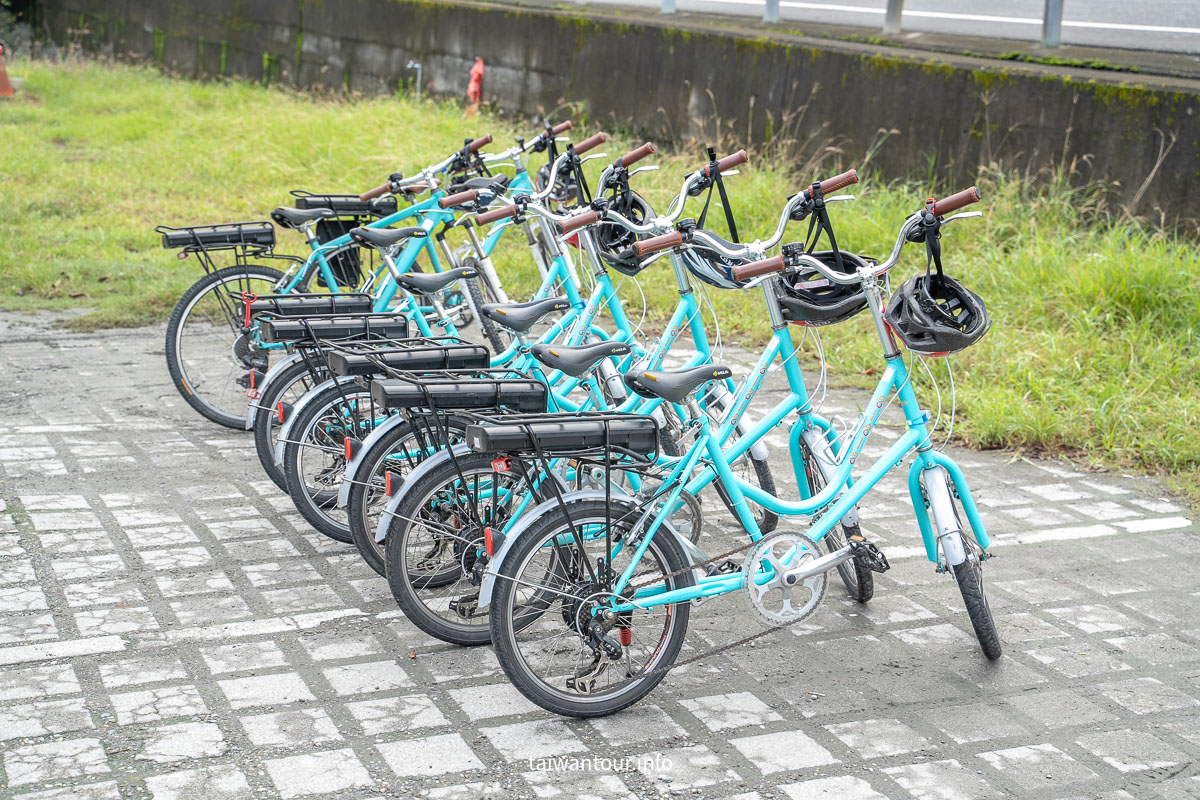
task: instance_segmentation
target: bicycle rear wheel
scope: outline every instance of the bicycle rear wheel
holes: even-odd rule
[[[855,558],[838,565],[837,570],[851,598],[861,603],[867,603],[874,595],[874,580],[872,571]],[[826,480],[815,455],[806,441],[801,437],[800,445],[810,495],[817,495],[826,485]],[[832,553],[845,547],[850,537],[860,535],[859,525],[849,526],[838,524],[823,539],[824,545],[827,551]]]
[[[348,523],[355,543],[365,562],[380,576],[386,575],[385,542],[375,541],[378,523],[391,498],[390,493],[407,492],[406,477],[416,466],[445,447],[441,426],[448,426],[450,445],[463,441],[465,422],[452,416],[438,423],[438,433],[432,436],[424,425],[401,423],[380,436],[361,457],[362,461],[354,476],[355,481],[350,490],[347,506]]]
[[[386,539],[387,577],[393,595],[408,620],[427,633],[443,641],[466,646],[486,644],[492,639],[487,609],[478,607],[479,588],[487,558],[483,553],[485,526],[498,532],[509,522],[514,507],[527,492],[527,482],[515,472],[496,473],[493,464],[494,454],[468,453],[451,458],[449,454],[439,455],[439,466],[404,487],[404,494],[391,518]]]
[[[298,511],[318,532],[344,543],[352,543],[353,539],[346,516],[337,508],[337,494],[346,468],[345,443],[347,436],[362,439],[373,426],[369,391],[351,384],[328,387],[312,398],[291,424],[289,441],[285,445],[282,465],[286,476],[288,491]]]
[[[286,476],[282,468],[276,465],[274,460],[278,434],[282,426],[302,397],[318,383],[326,380],[327,372],[321,367],[315,380],[307,363],[301,360],[284,368],[282,372],[276,376],[257,400],[260,407],[255,415],[253,428],[256,452],[261,464],[269,478],[283,491],[287,491]]]
[[[655,688],[682,648],[690,613],[690,603],[667,604],[622,614],[604,623],[609,640],[620,640],[620,657],[597,653],[590,627],[592,602],[604,602],[605,596],[591,580],[587,564],[596,565],[606,552],[604,529],[606,518],[612,518],[613,570],[620,575],[636,548],[627,544],[639,534],[628,527],[640,517],[632,503],[614,499],[610,512],[602,500],[579,500],[569,504],[569,520],[561,505],[552,508],[525,530],[498,570],[490,612],[491,635],[497,658],[512,684],[531,701],[556,714],[585,718],[610,715],[635,703]],[[632,578],[635,584],[653,584],[657,579],[667,591],[692,586],[695,580],[679,542],[666,530],[660,530],[649,542]]]
[[[188,404],[204,417],[220,425],[239,430],[246,430],[246,392],[250,387],[249,374],[253,368],[260,378],[269,369],[269,351],[256,350],[242,330],[242,296],[246,293],[261,295],[272,293],[284,274],[278,270],[257,265],[227,267],[208,274],[192,285],[177,303],[168,321],[166,335],[166,360],[172,382]]]

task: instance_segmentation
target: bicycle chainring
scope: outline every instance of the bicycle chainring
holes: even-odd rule
[[[745,596],[751,608],[763,622],[775,626],[790,625],[811,616],[819,607],[826,589],[826,571],[789,584],[787,575],[789,571],[808,566],[821,556],[817,543],[804,534],[796,531],[777,531],[766,536],[747,554],[742,567],[746,580],[744,587]],[[769,573],[772,577],[764,583],[757,583],[755,579]]]

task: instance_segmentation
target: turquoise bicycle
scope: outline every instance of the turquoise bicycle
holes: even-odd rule
[[[479,594],[479,569],[456,571],[454,557],[464,548],[473,552],[471,562],[476,568],[487,564],[487,554],[481,552],[478,531],[491,526],[498,542],[525,511],[545,498],[535,471],[531,478],[517,467],[503,475],[494,474],[491,457],[457,447],[438,453],[412,468],[399,441],[380,440],[378,465],[368,475],[375,476],[374,499],[389,498],[385,509],[374,513],[373,546],[386,549],[386,573],[395,598],[415,625],[442,640],[465,645],[488,642],[485,607],[474,600]],[[687,410],[662,398],[628,396],[623,379],[607,389],[599,372],[612,354],[602,345],[571,346],[539,344],[531,348],[534,375],[544,366],[578,376],[586,400],[576,405],[565,403],[557,392],[551,392],[557,410],[583,411],[614,409],[652,415],[663,429],[667,457],[679,455],[674,440],[686,430]],[[711,358],[712,348],[701,318],[700,300],[689,282],[681,259],[671,257],[680,300],[671,321],[651,349],[632,353],[624,359],[657,370],[683,330],[689,332],[696,352],[686,364],[697,369]],[[591,209],[571,217],[559,217],[528,203],[525,212],[553,219],[567,232],[579,228],[580,246],[587,252],[602,255],[595,238],[602,215]],[[765,492],[775,490],[764,447],[745,448],[735,467]],[[681,216],[685,200],[705,179],[715,162],[689,176],[667,215],[641,227],[641,233],[668,227]],[[703,515],[697,497],[689,494],[676,501],[671,513],[677,525],[687,525],[690,537],[698,537]],[[609,264],[633,276],[646,266],[619,252],[604,253],[595,263],[603,274]],[[562,469],[572,486],[597,485],[603,481],[591,471],[573,469],[565,462],[551,464],[549,476]],[[713,382],[698,413],[719,416],[724,413],[725,383]],[[347,480],[351,497],[371,497],[370,481]],[[778,518],[767,511],[757,519],[761,528],[771,530]],[[743,151],[722,161],[726,170],[746,161]],[[638,476],[631,474],[628,484],[632,492],[649,491]],[[395,427],[407,431],[406,443],[415,440],[412,426],[397,420]],[[651,238],[631,247],[652,249],[657,241]],[[615,224],[633,224],[614,212]],[[743,425],[734,425],[739,435],[748,432]]]
[[[773,328],[772,342],[737,394],[733,414],[714,428],[702,414],[696,442],[663,481],[665,498],[650,504],[587,490],[552,500],[526,514],[495,553],[481,586],[480,603],[489,602],[492,639],[501,665],[516,687],[532,701],[559,714],[582,717],[608,715],[644,698],[676,663],[694,604],[707,598],[740,592],[762,620],[781,627],[810,618],[824,597],[826,573],[854,559],[881,570],[887,562],[873,545],[859,538],[823,555],[819,545],[885,476],[912,458],[907,483],[929,561],[955,578],[985,656],[998,659],[1002,649],[983,590],[982,571],[989,540],[960,468],[930,442],[929,415],[920,408],[896,337],[916,353],[935,354],[961,349],[981,337],[989,325],[981,302],[940,273],[940,228],[959,217],[942,218],[979,198],[973,188],[926,207],[905,221],[889,259],[877,264],[864,260],[841,270],[795,248],[764,260],[765,251],[779,243],[792,210],[806,199],[799,194],[788,204],[775,235],[768,242],[735,247],[704,231],[694,231],[683,245],[729,259],[715,268],[738,288],[761,285]],[[859,286],[879,337],[886,367],[868,405],[848,437],[805,433],[822,424],[804,405],[779,285],[798,273],[841,286]],[[781,359],[792,393],[763,418],[747,440],[800,413],[791,431],[792,459],[803,498],[786,501],[738,479],[729,466],[743,442],[723,450],[722,436],[753,398],[772,360]],[[713,559],[699,557],[671,528],[666,512],[678,497],[714,481],[729,494],[750,542],[732,553],[745,556],[739,569],[720,569]],[[903,244],[923,241],[938,258],[939,274],[911,279],[884,305],[883,279],[898,262]],[[645,394],[691,403],[706,377],[694,370],[680,373],[642,371],[631,377]],[[850,476],[884,410],[898,400],[907,431],[854,481]],[[751,512],[750,501],[788,517],[819,515],[807,531],[781,530],[764,536]],[[806,492],[805,447],[828,469],[822,489]],[[483,426],[466,431],[485,448],[501,434]],[[526,422],[527,439],[538,444],[537,424]],[[580,434],[595,443],[596,431]],[[636,438],[615,440],[632,446]]]
[[[309,208],[279,208],[274,215],[280,225],[302,231],[312,251],[306,259],[274,254],[275,235],[269,221],[176,229],[160,225],[164,246],[199,255],[208,273],[182,296],[168,322],[166,345],[168,369],[179,392],[192,407],[208,419],[230,428],[244,429],[245,393],[268,371],[272,354],[281,350],[284,344],[259,342],[242,322],[242,297],[307,293],[315,280],[328,288],[329,293],[369,293],[372,311],[389,311],[397,291],[394,270],[381,266],[367,274],[358,286],[345,286],[347,259],[357,259],[357,244],[345,233],[322,242],[317,226],[349,214],[357,219],[376,217],[366,225],[374,230],[416,219],[428,234],[438,225],[454,222],[455,214],[441,208],[440,176],[471,171],[488,173],[479,150],[492,140],[489,135],[469,143],[441,163],[424,168],[412,179],[394,174],[384,188],[411,202],[408,207],[397,210],[395,199],[379,197],[385,191],[373,190],[361,196],[354,210],[345,205],[354,198],[339,198],[338,210],[317,206],[316,198],[301,198]],[[415,241],[396,258],[395,267],[402,273],[408,272],[423,253],[438,272],[445,268],[435,242],[445,242],[441,234]],[[217,270],[209,254],[218,249],[235,251],[237,264]],[[533,185],[527,176],[518,174],[515,189],[519,191]],[[266,264],[268,259],[284,260],[289,265],[284,272]],[[423,317],[413,316],[418,328],[425,329]],[[430,197],[419,201],[416,196],[428,190]],[[445,251],[454,267],[453,254]]]

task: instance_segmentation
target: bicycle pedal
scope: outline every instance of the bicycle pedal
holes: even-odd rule
[[[727,559],[720,564],[715,564],[709,565],[706,569],[706,574],[711,577],[716,575],[737,573],[740,569],[740,566],[729,559]]]
[[[450,610],[462,619],[471,619],[478,616],[483,616],[479,613],[478,592],[464,597],[455,599],[450,601],[449,606]]]
[[[873,542],[852,540],[851,544],[857,561],[872,571],[882,573],[890,570],[890,565],[886,557]]]

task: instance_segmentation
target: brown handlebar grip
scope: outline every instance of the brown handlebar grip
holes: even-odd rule
[[[717,161],[717,172],[723,172],[745,163],[749,160],[748,155],[744,149]],[[711,177],[710,170],[710,166],[704,167],[704,176]]]
[[[467,150],[472,153],[476,152],[480,149],[493,141],[492,134],[488,134],[467,144]]]
[[[593,210],[588,211],[575,215],[566,221],[558,224],[559,229],[562,234],[567,234],[592,223],[597,222],[600,218],[598,213]]]
[[[973,186],[934,203],[933,211],[936,216],[942,216],[979,201],[981,197],[976,187]]]
[[[573,124],[571,120],[567,120],[552,127],[550,133],[554,135],[558,135],[573,128]]]
[[[643,257],[649,254],[677,246],[683,243],[683,235],[676,231],[636,242],[633,246],[636,252],[638,257]]]
[[[389,182],[359,195],[360,202],[367,202],[388,193],[390,190],[390,186]]]
[[[586,139],[574,146],[575,151],[577,155],[582,155],[602,143],[607,142],[608,138],[606,134],[602,132],[594,135]]]
[[[820,182],[822,196],[859,182],[859,178],[855,169],[851,169],[846,172]]]
[[[619,158],[617,163],[622,167],[628,167],[640,160],[656,152],[656,148],[651,142],[646,142],[641,146]]]
[[[439,207],[443,209],[474,201],[478,199],[478,193],[472,189],[461,192],[444,197],[439,200]]]
[[[786,262],[782,256],[776,256],[771,258],[733,267],[730,272],[735,281],[741,281],[783,270]]]
[[[503,207],[480,214],[475,217],[475,223],[479,226],[485,225],[500,220],[515,216],[517,212],[516,206],[503,206]]]

